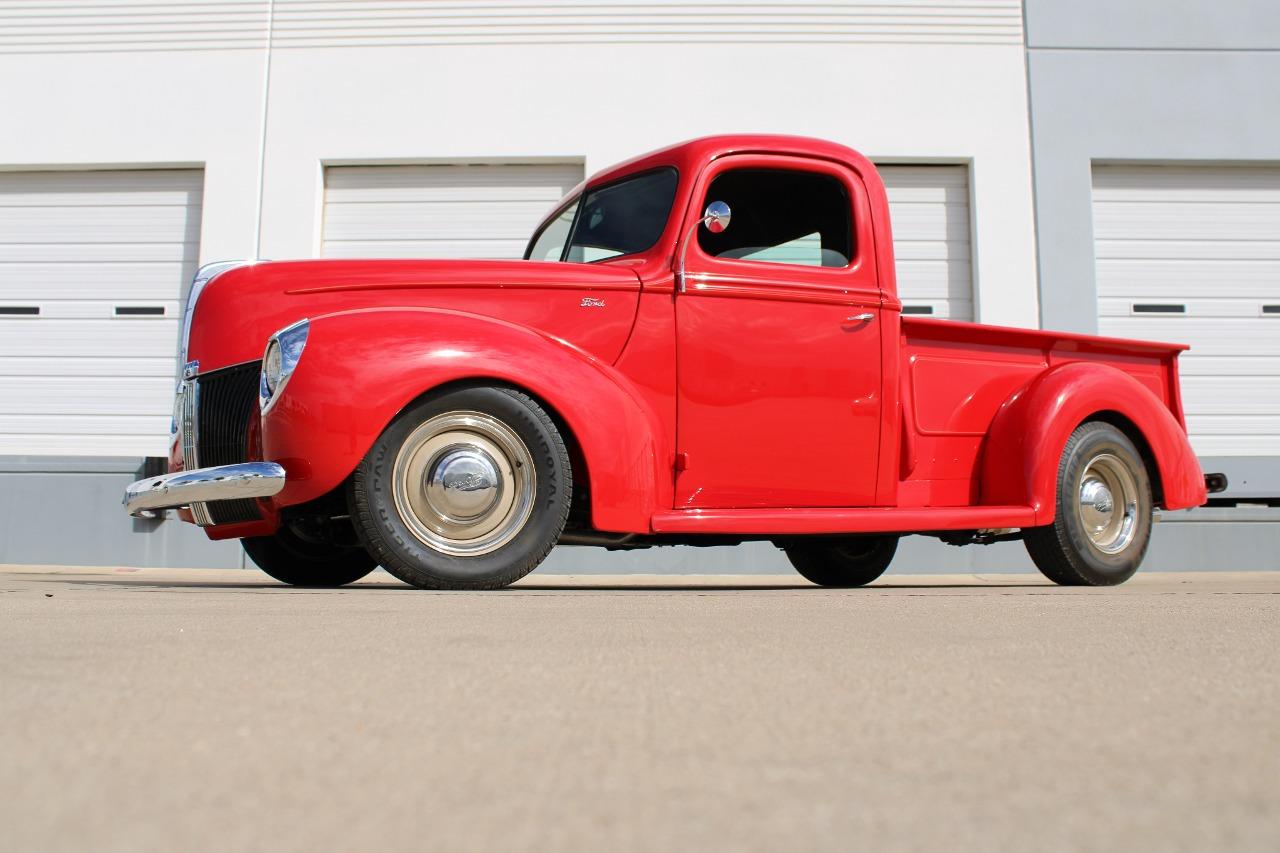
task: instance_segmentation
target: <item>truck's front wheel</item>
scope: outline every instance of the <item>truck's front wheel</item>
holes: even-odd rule
[[[509,585],[534,569],[555,545],[566,522],[572,489],[570,462],[565,444],[549,415],[527,395],[507,388],[475,387],[445,392],[410,407],[383,432],[354,473],[349,494],[353,520],[367,548],[387,571],[414,587],[440,589],[491,589]]]
[[[366,550],[358,546],[344,546],[306,539],[285,525],[273,535],[242,538],[241,543],[246,553],[259,568],[273,578],[283,583],[296,586],[329,587],[343,586],[361,579],[377,568],[377,564]]]
[[[1104,422],[1089,422],[1077,428],[1069,437],[1060,462],[1056,496],[1056,515],[1054,524],[1030,529],[1023,534],[1026,548],[1040,572],[1057,584],[1099,586],[1123,583],[1136,572],[1147,550],[1152,529],[1153,503],[1148,473],[1138,450],[1119,429]]]
[[[880,577],[888,567],[895,555],[899,537],[895,535],[877,535],[834,539],[794,540],[781,545],[789,560],[799,573],[814,584],[826,587],[856,587],[868,584]]]

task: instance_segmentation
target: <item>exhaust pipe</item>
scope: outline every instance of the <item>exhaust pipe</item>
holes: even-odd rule
[[[1204,476],[1207,491],[1211,494],[1223,492],[1228,488],[1228,479],[1226,475],[1222,473],[1211,473]]]

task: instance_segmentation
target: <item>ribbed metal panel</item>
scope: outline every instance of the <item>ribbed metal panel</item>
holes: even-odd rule
[[[225,524],[256,521],[262,517],[255,499],[239,499],[208,503],[204,505],[211,524]]]
[[[532,231],[557,201],[585,177],[581,163],[555,164],[429,165],[399,166],[334,166],[325,170],[325,202],[322,253],[330,257],[458,257],[521,258]]]
[[[0,304],[39,307],[38,316],[0,316],[0,455],[61,455],[166,456],[167,436],[173,404],[176,347],[182,290],[195,271],[200,239],[203,174],[201,170],[74,170],[58,171],[0,171]],[[162,314],[134,315],[116,313],[120,306],[163,308]],[[10,3],[0,11],[0,34],[7,37],[5,20]]]
[[[221,466],[248,461],[247,438],[249,419],[256,408],[260,363],[252,362],[207,374],[187,382],[184,388],[183,413],[183,449],[184,465],[188,468]],[[261,516],[255,501],[247,499],[191,505],[191,509],[197,523],[201,525],[233,523],[258,520]]]
[[[767,43],[815,42],[908,44],[1019,45],[1023,42],[1021,0],[975,0],[955,2],[932,0],[889,0],[812,3],[802,2],[742,3],[725,0],[633,2],[626,0],[453,0],[447,3],[425,0],[371,3],[364,0],[275,0],[270,42],[273,48],[341,48],[362,46],[732,42]],[[0,11],[0,53],[241,49],[262,48],[267,44],[268,2],[221,2],[193,3],[84,1],[25,4]]]
[[[1280,456],[1280,316],[1266,311],[1267,305],[1280,304],[1280,168],[1267,165],[1241,166],[1100,164],[1093,166],[1093,215],[1100,333],[1109,335],[1186,343],[1192,348],[1179,359],[1184,410],[1193,447],[1202,456]]]
[[[182,455],[185,470],[191,470],[199,467],[196,432],[197,428],[198,392],[198,379],[188,379],[183,383],[181,416],[182,442]]]
[[[259,364],[254,362],[211,373],[199,378],[198,454],[201,467],[211,467],[248,461],[246,440],[249,418],[257,402]]]
[[[968,321],[974,318],[973,306],[968,167],[955,165],[886,165],[878,167],[886,188],[891,212],[898,290],[907,313]]]

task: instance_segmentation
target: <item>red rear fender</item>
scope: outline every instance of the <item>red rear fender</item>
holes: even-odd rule
[[[981,503],[991,505],[1030,505],[1035,509],[1037,525],[1051,524],[1055,516],[1055,490],[1061,455],[1072,430],[1090,419],[1116,420],[1115,415],[1132,424],[1151,452],[1163,492],[1162,507],[1173,510],[1203,505],[1207,497],[1201,469],[1182,426],[1155,394],[1131,376],[1111,366],[1095,363],[1074,362],[1051,368],[1014,393],[999,409],[988,432],[981,463]]]
[[[312,318],[308,341],[295,371],[261,425],[264,459],[281,463],[288,473],[287,487],[273,500],[279,507],[303,503],[333,490],[351,473],[384,428],[411,402],[443,384],[466,379],[518,386],[544,401],[567,425],[586,459],[594,526],[608,531],[647,532],[653,511],[671,505],[671,480],[656,438],[661,434],[656,416],[629,382],[605,363],[563,341],[525,327],[467,313],[435,309],[367,309]]]

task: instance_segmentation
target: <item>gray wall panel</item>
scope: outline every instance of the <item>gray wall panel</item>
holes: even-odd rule
[[[1280,53],[1253,52],[1205,53],[1060,51],[1031,50],[1027,59],[1030,82],[1042,324],[1049,328],[1096,333],[1097,328],[1090,170],[1092,161],[1147,161],[1186,162],[1243,161],[1280,162],[1280,57]]]
[[[1098,331],[1092,200],[1091,165],[1098,162],[1233,163],[1280,163],[1280,5],[1272,0],[1127,0],[1123,4],[1102,0],[1026,0],[1025,15],[1042,326],[1089,333]],[[1275,536],[1247,526],[1228,534],[1223,527],[1189,525],[1178,534],[1188,553],[1232,554],[1247,562],[1266,556],[1251,544],[1262,540],[1274,546]],[[1231,470],[1235,494],[1280,496],[1280,474],[1273,459],[1205,460],[1210,470]]]
[[[195,527],[172,518],[160,523],[128,520],[119,506],[124,487],[133,479],[133,473],[0,473],[0,564],[18,564],[229,568],[241,566],[241,550],[237,542],[211,542]],[[1144,571],[1280,569],[1280,509],[1247,510],[1205,510],[1166,514],[1166,522],[1157,526]],[[731,548],[659,548],[628,552],[607,552],[599,548],[557,547],[542,567],[544,573],[579,574],[655,573],[767,574],[792,572],[783,554],[768,543],[753,543]],[[959,548],[921,537],[904,538],[891,572],[908,574],[962,572],[1025,572],[1035,570],[1020,542]]]
[[[1025,21],[1028,45],[1033,48],[1054,48],[1233,49],[1276,49],[1280,44],[1280,4],[1272,0],[1116,0],[1026,0]]]
[[[171,520],[158,523],[127,518],[120,503],[126,486],[136,478],[134,472],[68,471],[55,473],[0,471],[0,564],[94,565],[101,566],[240,567],[240,548],[238,542],[210,542],[195,526]]]

